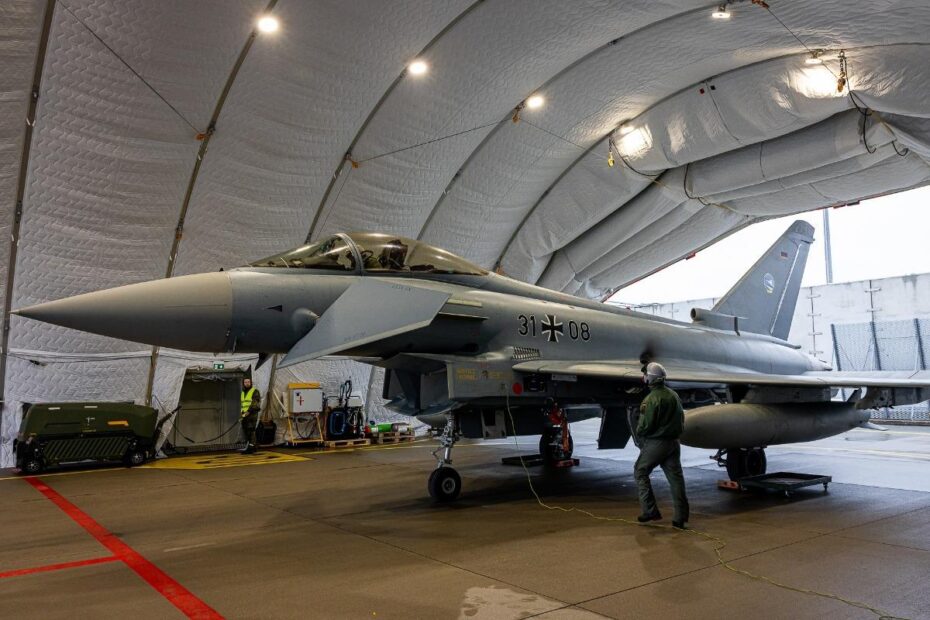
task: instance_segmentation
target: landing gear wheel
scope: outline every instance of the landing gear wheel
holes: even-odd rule
[[[767,459],[763,448],[753,448],[751,449],[731,449],[727,451],[726,466],[728,474],[731,480],[737,481],[743,478],[765,474],[767,467]]]
[[[557,430],[544,432],[540,439],[539,446],[539,452],[545,464],[550,465],[556,462],[571,458],[573,451],[573,438],[569,435],[569,449],[565,451],[562,445],[562,433],[561,429],[555,429]]]
[[[124,461],[127,466],[132,467],[142,465],[146,459],[146,455],[144,451],[140,449],[131,449],[124,458]]]
[[[22,472],[27,475],[36,475],[41,473],[44,469],[44,464],[40,457],[34,456],[25,460],[22,467]]]
[[[438,502],[450,502],[455,500],[459,496],[462,485],[461,479],[457,471],[450,467],[444,466],[433,470],[428,481],[428,490],[431,497]]]

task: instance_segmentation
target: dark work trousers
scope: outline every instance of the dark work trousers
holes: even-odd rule
[[[256,442],[255,432],[259,413],[255,412],[240,418],[242,433],[247,444],[254,446]]]
[[[643,440],[640,454],[635,465],[635,477],[638,487],[639,499],[643,515],[649,515],[658,512],[658,508],[650,481],[650,474],[658,465],[662,468],[671,488],[675,516],[674,521],[687,522],[689,518],[689,504],[686,496],[685,483],[680,458],[680,442],[676,439],[648,438]]]

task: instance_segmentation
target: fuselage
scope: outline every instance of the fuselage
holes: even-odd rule
[[[794,374],[827,368],[787,343],[766,335],[729,331],[664,319],[556,292],[494,274],[444,251],[415,240],[374,233],[341,234],[232,270],[184,276],[129,285],[27,307],[17,311],[23,316],[103,335],[159,346],[214,353],[287,353],[327,315],[330,329],[339,320],[339,335],[376,333],[374,338],[344,338],[345,348],[330,348],[328,353],[385,365],[399,354],[441,354],[474,357],[519,349],[534,359],[633,361],[650,358],[738,368],[772,374]],[[426,297],[446,299],[440,310],[412,328],[381,333],[367,324],[385,313],[404,314],[403,298],[378,299],[376,294],[360,296],[363,313],[354,306],[351,319],[328,312],[352,285],[369,279],[415,289],[432,289]]]
[[[374,361],[403,353],[447,353],[461,355],[480,354],[512,347],[535,349],[541,358],[575,360],[609,359],[638,360],[645,354],[663,359],[677,359],[743,368],[765,373],[794,374],[810,370],[823,370],[825,365],[784,342],[763,335],[728,332],[639,313],[601,303],[583,300],[491,274],[486,276],[420,277],[377,277],[381,280],[447,291],[452,295],[431,326],[342,352],[342,356]],[[228,272],[233,286],[233,307],[231,329],[240,352],[286,352],[302,335],[301,317],[322,316],[333,302],[359,278],[376,276],[334,276],[245,268]],[[390,312],[392,308],[379,306],[378,300],[372,300],[371,312]],[[277,316],[265,309],[282,305]]]

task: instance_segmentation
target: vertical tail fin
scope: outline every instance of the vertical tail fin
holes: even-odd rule
[[[801,219],[793,223],[788,229],[713,308],[715,312],[741,317],[739,323],[740,329],[756,333],[768,334],[781,339],[787,339],[789,332],[810,247],[813,240],[814,227]]]

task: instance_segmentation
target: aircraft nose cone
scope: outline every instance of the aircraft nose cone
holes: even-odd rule
[[[167,347],[196,351],[216,352],[225,350],[232,316],[232,288],[227,273],[218,272],[184,276],[135,284],[89,293],[19,309],[14,313],[31,319],[115,338]]]

